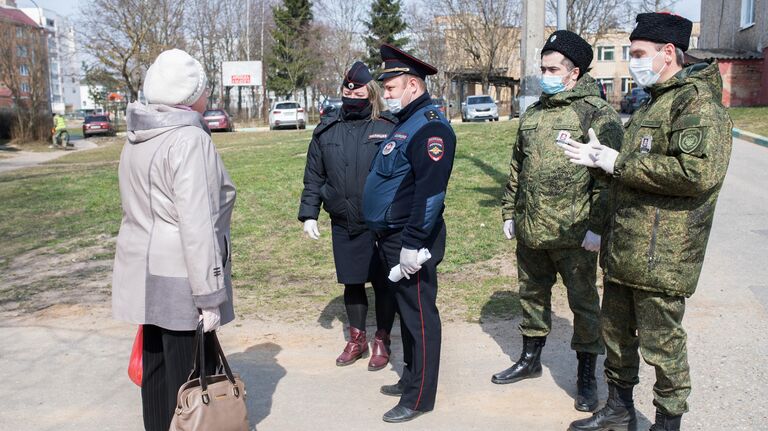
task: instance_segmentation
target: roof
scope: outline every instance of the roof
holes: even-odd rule
[[[722,60],[759,60],[763,58],[762,52],[754,51],[747,51],[724,48],[715,48],[711,49],[691,49],[686,52],[686,56],[691,57],[697,60],[717,59]]]
[[[40,27],[37,23],[19,9],[3,7],[0,7],[0,20],[10,21],[18,24],[35,27]]]

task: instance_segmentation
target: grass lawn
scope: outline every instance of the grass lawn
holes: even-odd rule
[[[768,137],[768,107],[744,107],[740,108],[730,108],[729,112],[734,123],[734,127],[760,135]]]
[[[238,189],[238,197],[233,218],[233,255],[234,283],[237,291],[236,308],[244,316],[279,317],[285,320],[323,319],[343,315],[342,288],[336,283],[330,243],[330,224],[325,212],[320,217],[321,241],[312,241],[304,237],[300,223],[296,220],[307,146],[312,132],[304,131],[278,131],[274,132],[214,134],[214,140]],[[458,136],[457,154],[447,198],[448,249],[443,263],[439,298],[445,318],[473,321],[493,317],[509,317],[519,313],[513,243],[502,239],[499,203],[506,177],[512,142],[515,137],[517,121],[507,122],[454,125]],[[0,175],[0,236],[3,240],[0,256],[0,272],[16,257],[40,249],[87,247],[115,236],[119,228],[121,214],[116,171],[121,145],[108,144],[97,149],[69,154],[46,165]],[[3,303],[3,294],[0,290],[0,309]]]

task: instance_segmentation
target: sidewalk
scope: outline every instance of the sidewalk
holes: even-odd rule
[[[91,149],[97,147],[96,143],[82,139],[73,140],[69,141],[74,144],[74,150],[52,149],[47,152],[35,152],[21,151],[10,153],[13,157],[4,158],[0,158],[0,173],[37,165],[53,160],[73,152]]]

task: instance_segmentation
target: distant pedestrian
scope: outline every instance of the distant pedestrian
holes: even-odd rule
[[[113,314],[116,319],[144,326],[142,401],[145,430],[168,431],[175,408],[178,388],[186,381],[192,367],[194,331],[202,318],[206,333],[234,319],[231,282],[231,254],[230,223],[235,197],[235,188],[210,137],[210,133],[201,115],[207,105],[209,91],[205,72],[201,64],[182,50],[174,49],[161,53],[147,71],[143,89],[148,105],[132,102],[127,108],[128,139],[123,148],[119,166],[119,181],[123,217],[117,241],[113,280]],[[209,373],[213,373],[217,362],[213,354],[213,342],[206,342],[208,358]]]
[[[388,365],[390,350],[390,333],[393,325],[396,309],[394,298],[386,283],[385,269],[380,260],[374,234],[365,224],[362,213],[363,189],[372,161],[381,143],[394,127],[395,119],[384,107],[379,87],[364,64],[358,61],[351,66],[342,84],[342,107],[321,118],[321,122],[314,130],[308,151],[298,219],[304,223],[304,232],[312,239],[319,239],[318,219],[321,204],[330,217],[334,259],[338,283],[344,284],[344,302],[349,324],[349,339],[342,353],[335,361],[338,366],[347,366],[368,354],[366,327],[368,304],[365,283],[370,281],[374,289],[377,330],[373,339],[368,369],[373,372]]]

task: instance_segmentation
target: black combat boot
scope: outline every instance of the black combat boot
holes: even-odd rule
[[[679,431],[680,429],[682,415],[674,416],[667,415],[656,410],[655,424],[651,427],[649,431]]]
[[[637,427],[636,414],[632,397],[633,388],[622,388],[609,384],[609,396],[605,406],[600,410],[595,413],[589,418],[575,421],[570,424],[568,431],[636,431]]]
[[[540,360],[542,348],[545,345],[546,337],[529,337],[523,336],[523,350],[519,359],[512,367],[493,375],[492,382],[496,384],[507,384],[516,382],[525,379],[539,377],[542,373],[542,369]]]
[[[575,409],[580,411],[589,412],[593,411],[598,407],[597,386],[595,375],[595,371],[597,356],[596,354],[584,352],[577,352],[578,363],[577,378],[577,394],[574,405]]]

